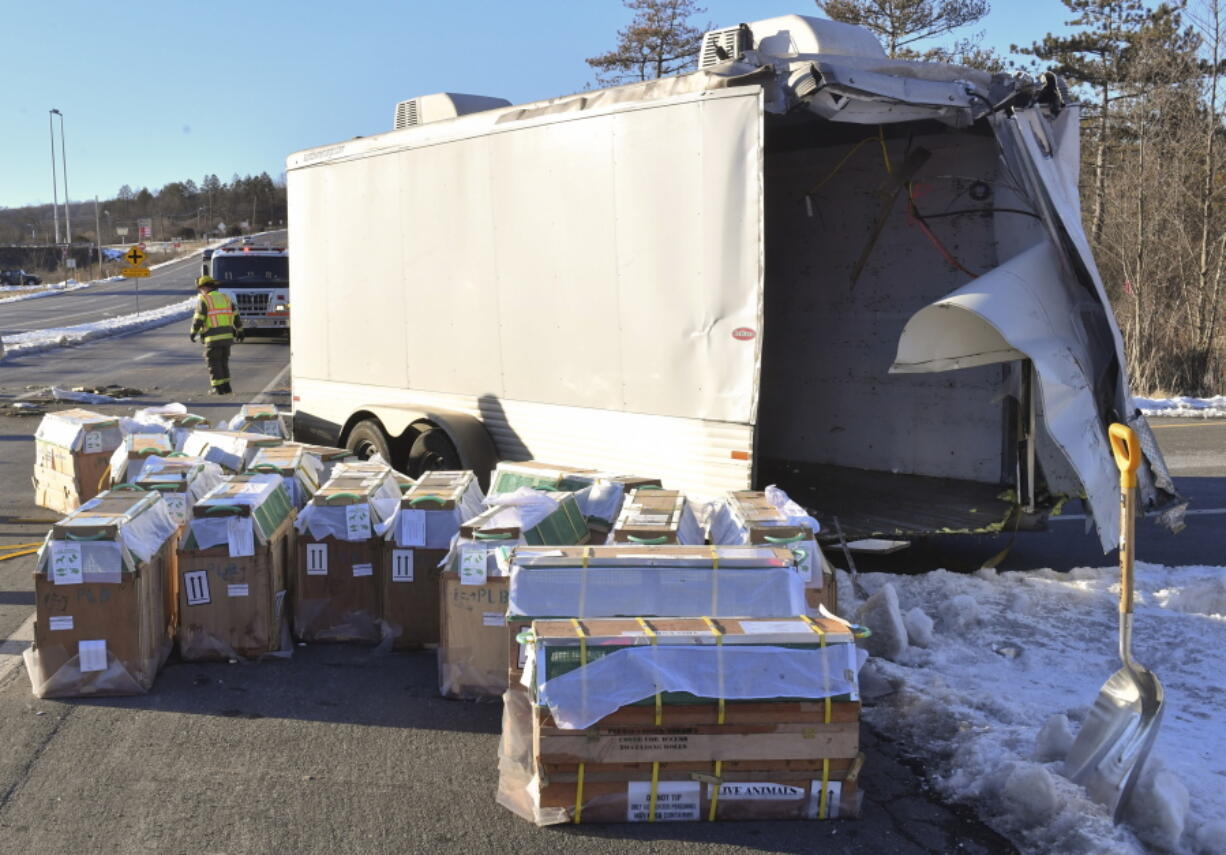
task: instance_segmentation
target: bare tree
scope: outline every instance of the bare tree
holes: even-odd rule
[[[625,0],[624,5],[635,12],[634,18],[626,28],[618,31],[618,43],[613,51],[585,60],[597,73],[597,81],[603,86],[663,77],[696,67],[703,30],[689,24],[693,16],[706,12],[692,0]]]

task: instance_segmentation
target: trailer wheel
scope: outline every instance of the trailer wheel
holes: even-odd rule
[[[346,447],[354,453],[360,460],[368,460],[377,453],[390,464],[391,460],[390,441],[377,421],[371,420],[364,420],[359,422],[353,427],[346,441]]]
[[[459,454],[444,430],[436,427],[428,427],[418,435],[410,448],[406,470],[410,477],[417,478],[429,471],[448,471],[461,469],[462,465]]]

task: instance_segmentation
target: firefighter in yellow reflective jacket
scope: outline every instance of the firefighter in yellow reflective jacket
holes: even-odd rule
[[[222,395],[231,393],[229,363],[230,348],[233,342],[243,340],[244,333],[238,311],[229,297],[217,289],[216,281],[208,276],[201,276],[197,282],[200,299],[193,320],[190,339],[194,342],[199,334],[205,347],[204,354],[209,373],[211,385],[210,394]]]

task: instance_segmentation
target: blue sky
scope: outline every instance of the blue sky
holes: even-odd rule
[[[617,0],[523,0],[519,3],[452,0],[353,0],[343,3],[308,0],[217,0],[114,4],[62,0],[5,4],[2,62],[6,81],[0,92],[1,207],[50,202],[51,176],[48,110],[57,107],[65,116],[69,189],[73,200],[112,197],[122,184],[155,190],[168,182],[216,173],[225,182],[236,173],[282,172],[286,155],[296,150],[389,129],[395,102],[421,94],[450,91],[500,96],[517,103],[578,91],[594,78],[583,59],[608,50],[632,14]],[[981,23],[986,43],[1007,51],[1010,42],[1027,43],[1060,26],[1068,16],[1059,0],[994,0],[992,13]],[[791,13],[818,14],[812,0],[699,0],[708,10],[700,19],[719,27]]]

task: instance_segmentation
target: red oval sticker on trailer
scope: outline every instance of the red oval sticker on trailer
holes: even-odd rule
[[[754,329],[746,327],[738,327],[732,331],[732,337],[737,340],[742,341],[748,341],[754,339],[756,336],[756,332]]]

